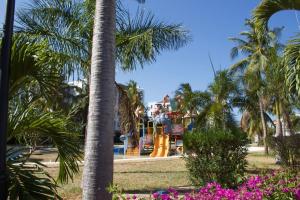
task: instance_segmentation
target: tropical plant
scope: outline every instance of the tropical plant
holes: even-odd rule
[[[8,180],[9,190],[8,194],[10,199],[14,200],[21,199],[56,199],[61,199],[58,194],[57,189],[57,184],[49,174],[45,171],[40,163],[31,163],[31,165],[26,164],[30,156],[30,148],[22,148],[20,149],[8,149],[7,154],[7,158]]]
[[[131,139],[128,141],[131,143],[130,146],[135,147],[138,145],[139,139],[138,124],[140,120],[140,119],[144,117],[144,108],[145,108],[143,104],[143,91],[139,89],[136,82],[131,80],[127,85],[117,84],[116,83],[117,91],[117,96],[116,100],[117,102],[115,106],[116,110],[114,111],[117,112],[116,117],[118,120],[120,124],[120,130],[121,134],[127,133],[131,133]]]
[[[230,76],[227,70],[217,72],[213,83],[210,84],[207,92],[209,99],[203,107],[200,113],[197,117],[196,121],[199,128],[203,128],[232,129],[236,129],[236,123],[233,116],[232,112],[233,106],[233,102],[235,98],[239,93],[238,85],[236,83]]]
[[[193,91],[189,83],[181,83],[179,87],[175,92],[175,99],[179,100],[177,107],[178,107],[178,111],[184,115],[187,114],[191,116],[194,116],[199,114],[202,110],[204,105],[205,105],[210,101],[210,97],[208,93],[206,92],[197,91]]]
[[[276,13],[280,11],[287,10],[300,10],[300,2],[296,0],[262,0],[261,2],[253,12],[253,17],[256,25],[260,34],[261,34],[265,33],[268,29],[268,23],[271,17]]]
[[[253,139],[256,135],[258,137],[258,141],[259,143],[262,141],[263,137],[263,133],[261,120],[260,116],[259,107],[258,103],[259,99],[256,92],[245,90],[242,95],[241,95],[235,100],[234,105],[239,108],[239,109],[242,114],[240,122],[240,127],[241,127],[243,131],[247,133],[249,138]]]
[[[39,47],[39,51],[33,52],[38,54],[33,56],[36,60],[40,60],[40,64],[47,66],[54,70],[58,76],[59,81],[56,83],[62,83],[70,77],[86,77],[88,83],[90,83],[89,68],[91,62],[92,42],[92,29],[94,21],[95,5],[95,1],[64,1],[60,0],[52,1],[47,0],[39,1],[33,0],[29,6],[19,11],[18,16],[18,21],[19,25],[16,29],[19,37],[26,40],[28,44],[32,44]],[[117,11],[117,22],[118,20],[116,39],[118,47],[116,55],[122,55],[115,58],[120,62],[123,69],[134,69],[136,65],[154,61],[156,56],[163,50],[168,49],[176,49],[185,44],[188,40],[187,32],[182,29],[180,25],[168,25],[155,21],[152,15],[145,15],[140,12],[133,20],[118,2]],[[51,99],[44,97],[37,100],[42,102],[43,107],[37,109],[42,112],[49,111],[57,108],[54,104],[57,99],[52,98],[53,102],[48,105]],[[57,90],[50,91],[59,94],[60,87],[56,87]],[[37,94],[40,92],[31,90]],[[129,54],[125,52],[132,52]],[[80,107],[85,108],[85,106]]]
[[[80,1],[62,0],[43,0],[41,1],[33,0],[27,9],[22,9],[18,14],[18,20],[19,25],[16,30],[25,37],[32,43],[47,43],[47,48],[43,50],[48,53],[49,60],[44,64],[51,64],[57,66],[63,72],[65,79],[72,78],[86,79],[87,89],[90,82],[89,70],[91,61],[92,43],[92,29],[94,21],[95,5],[95,0]],[[188,42],[190,38],[187,31],[183,29],[180,24],[166,24],[155,19],[152,14],[138,10],[135,17],[131,17],[128,12],[122,5],[120,1],[117,1],[116,16],[116,60],[121,69],[127,71],[136,69],[137,65],[142,65],[155,61],[156,56],[160,54],[163,50],[175,50],[184,45]],[[88,89],[80,96],[84,96],[85,101],[81,101],[81,112],[87,115],[88,99]],[[127,99],[125,96],[120,96],[122,102]],[[122,112],[130,113],[130,111],[125,111],[126,107],[122,108]],[[117,90],[122,89],[116,85]],[[126,102],[122,105],[129,105]],[[124,94],[121,90],[119,94]],[[83,117],[84,120],[88,117]]]
[[[238,129],[232,130],[208,129],[210,130],[202,130],[184,134],[184,144],[187,154],[185,158],[187,168],[189,171],[190,178],[193,184],[198,185],[204,185],[211,181],[216,181],[224,186],[231,187],[237,186],[239,179],[243,176],[247,162],[246,161],[247,150],[246,146],[248,142],[246,134],[239,131]]]
[[[139,108],[142,109],[145,107],[143,103],[144,94],[142,90],[138,87],[137,82],[130,80],[128,84],[127,83],[126,92],[128,97],[131,104],[131,108],[132,106],[133,110],[135,110]]]
[[[74,124],[71,115],[66,114],[58,109],[54,110],[54,102],[62,97],[60,88],[65,85],[58,69],[53,66],[44,65],[43,59],[47,58],[40,50],[47,44],[31,44],[25,38],[21,37],[17,34],[14,38],[12,47],[11,70],[9,97],[8,142],[17,143],[22,147],[20,151],[18,147],[10,149],[7,154],[7,159],[9,178],[9,197],[12,199],[23,198],[27,199],[54,198],[59,198],[56,191],[57,183],[42,169],[43,165],[39,163],[28,165],[31,155],[37,150],[39,145],[46,144],[50,144],[57,148],[58,152],[59,170],[58,181],[65,184],[73,175],[79,171],[78,161],[82,160],[82,151],[77,147],[81,144],[79,134],[80,127]],[[36,182],[30,179],[35,178]],[[38,193],[41,197],[37,198]],[[58,96],[60,98],[53,98]]]
[[[33,0],[27,9],[23,9],[18,12],[18,20],[19,25],[17,31],[23,33],[35,43],[45,41],[49,44],[53,54],[51,61],[55,61],[65,69],[66,74],[79,70],[86,77],[88,77],[91,56],[92,40],[92,32],[95,9],[95,0],[84,1],[58,0],[53,1],[47,0],[39,1]],[[182,28],[181,24],[167,24],[155,20],[153,15],[142,11],[137,11],[136,17],[131,17],[128,12],[122,5],[120,1],[117,1],[116,16],[116,59],[123,70],[132,70],[136,68],[139,63],[141,65],[155,61],[156,56],[160,54],[163,50],[175,50],[186,44],[189,40],[188,32]]]
[[[85,164],[83,174],[83,199],[112,199],[112,195],[107,190],[110,184],[112,184],[113,170],[113,117],[114,119],[113,110],[114,105],[115,61],[115,0],[104,0],[102,1],[96,1],[96,6],[93,36],[93,44],[91,64],[90,86],[89,95],[89,110],[86,143],[85,144]]]
[[[263,0],[256,8],[253,13],[253,18],[259,37],[263,37],[263,36],[268,30],[268,23],[271,17],[276,13],[280,11],[287,10],[300,10],[300,2],[296,0]],[[300,67],[298,59],[300,57],[299,35],[293,39],[289,41],[285,49],[284,57],[285,61],[286,77],[286,83],[288,84],[291,94],[291,96],[296,95],[300,96],[300,79],[299,74]]]
[[[241,52],[245,57],[239,61],[230,68],[230,72],[239,76],[242,76],[242,84],[245,90],[249,90],[252,95],[254,91],[258,97],[258,104],[262,126],[264,142],[265,149],[265,153],[268,153],[268,149],[266,141],[267,133],[267,121],[265,117],[266,116],[267,100],[265,75],[267,70],[271,68],[271,57],[275,55],[277,56],[277,51],[280,51],[283,47],[277,40],[282,28],[276,28],[271,31],[267,32],[263,37],[259,37],[253,21],[247,19],[245,24],[251,29],[248,31],[244,31],[240,34],[245,38],[229,38],[238,45],[232,48],[231,55],[232,59],[236,58]],[[253,118],[256,115],[252,115]]]
[[[271,111],[277,117],[276,124],[276,129],[275,136],[284,136],[283,128],[288,128],[292,133],[293,131],[291,125],[290,115],[291,115],[294,109],[293,103],[288,93],[288,89],[284,83],[285,79],[284,67],[284,63],[282,58],[276,55],[272,60],[271,66],[266,72],[266,83],[267,81],[266,87],[267,91],[270,101]],[[287,127],[283,127],[283,123],[285,126]]]

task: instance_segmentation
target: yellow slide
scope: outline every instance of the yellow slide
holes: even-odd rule
[[[151,152],[150,157],[166,157],[168,156],[169,148],[169,136],[164,134],[159,134],[155,136],[154,144],[154,148],[152,154]]]

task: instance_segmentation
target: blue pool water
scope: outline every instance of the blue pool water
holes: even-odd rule
[[[124,147],[116,146],[114,146],[114,155],[124,155]]]

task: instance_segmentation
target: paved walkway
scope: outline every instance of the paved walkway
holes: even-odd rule
[[[264,152],[264,147],[251,146],[249,147],[248,148],[248,152],[252,153],[253,152]]]

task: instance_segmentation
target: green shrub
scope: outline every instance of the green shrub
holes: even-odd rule
[[[247,163],[245,158],[247,154],[247,150],[246,146],[248,142],[247,135],[237,130],[230,131],[228,130],[217,130],[211,129],[209,130],[187,133],[184,136],[184,144],[187,155],[185,157],[187,169],[189,170],[190,178],[194,185],[203,185],[209,182],[215,181],[226,187],[235,187],[238,183],[240,179],[244,174]]]
[[[300,134],[294,134],[296,135],[287,136],[273,137],[269,137],[267,141],[270,147],[280,158],[280,162],[279,162],[282,166],[294,168],[299,168],[300,166]]]

